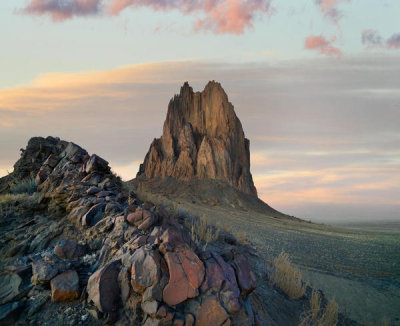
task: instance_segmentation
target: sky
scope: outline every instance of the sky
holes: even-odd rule
[[[209,79],[221,82],[241,121],[251,145],[251,170],[260,197],[270,205],[286,213],[319,222],[358,220],[400,220],[400,25],[398,21],[400,1],[394,0],[202,0],[1,0],[0,8],[0,176],[9,172],[30,137],[52,135],[74,142],[108,160],[113,169],[126,180],[133,178],[153,139],[160,136],[169,101],[186,80],[196,90],[202,90]]]

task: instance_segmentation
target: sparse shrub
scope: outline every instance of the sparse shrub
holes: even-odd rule
[[[243,244],[248,244],[249,242],[249,238],[248,240],[247,233],[244,231],[240,231],[236,233],[235,234],[235,235],[238,241]]]
[[[222,223],[221,221],[218,221],[216,225],[219,229],[223,229],[224,230],[228,233],[233,233],[233,230],[231,226],[226,223]]]
[[[22,193],[32,194],[36,192],[37,190],[37,186],[36,182],[34,178],[27,178],[14,184],[10,186],[10,192],[13,194],[24,194]]]
[[[294,268],[291,264],[288,253],[281,252],[279,256],[274,259],[273,264],[273,271],[270,276],[270,280],[272,284],[277,286],[287,294],[291,298],[299,298],[303,296],[306,290],[306,286],[302,280],[302,273],[298,270]]]
[[[14,194],[9,193],[1,195],[0,196],[0,217],[4,218],[10,216],[14,213],[16,209],[16,205],[18,202],[22,202],[29,205],[33,204],[37,202],[37,198],[36,194],[31,195],[26,193]]]
[[[208,224],[204,216],[199,218],[191,218],[190,233],[192,239],[199,247],[204,242],[204,249],[210,243],[218,239],[219,235],[219,229],[212,225]]]
[[[321,306],[321,297],[319,292],[313,290],[312,293],[309,304],[310,304],[310,310],[306,314],[302,321],[301,320],[300,326],[336,326],[338,322],[338,307],[336,302],[334,299],[330,300],[324,309]]]

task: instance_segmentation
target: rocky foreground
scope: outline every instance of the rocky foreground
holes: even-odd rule
[[[204,250],[205,244],[200,241],[193,241],[193,234],[161,207],[157,207],[149,202],[142,202],[132,193],[125,190],[120,180],[111,171],[107,162],[96,155],[90,155],[82,148],[70,142],[50,137],[31,139],[14,168],[14,172],[0,181],[0,188],[3,194],[7,193],[17,184],[29,177],[34,177],[37,185],[37,191],[30,196],[10,196],[8,206],[2,213],[0,223],[1,249],[0,324],[89,325],[111,323],[125,325],[266,325],[266,318],[258,298],[252,293],[256,286],[256,276],[246,257],[249,253],[229,236],[221,236],[216,240],[220,244],[212,247],[216,250]]]

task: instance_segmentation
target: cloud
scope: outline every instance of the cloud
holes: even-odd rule
[[[400,49],[400,33],[396,33],[391,36],[385,41],[383,41],[383,38],[379,35],[378,31],[374,30],[367,29],[367,30],[362,31],[361,40],[366,49],[380,48],[395,49]]]
[[[333,46],[332,44],[335,40],[336,39],[328,40],[322,35],[318,35],[320,36],[310,36],[306,38],[305,43],[305,48],[309,50],[315,50],[319,51],[320,54],[323,54],[329,56],[341,56],[342,54],[341,50],[338,48]]]
[[[243,34],[247,28],[251,28],[255,19],[258,14],[265,15],[270,13],[270,0],[168,0],[74,0],[32,0],[23,10],[23,12],[34,15],[50,15],[53,21],[61,21],[72,18],[76,16],[85,16],[105,14],[108,15],[118,15],[127,8],[148,8],[154,11],[171,11],[175,10],[179,11],[184,15],[192,15],[199,16],[195,25],[195,30],[210,30],[216,33]]]
[[[396,33],[398,34],[393,34],[386,42],[388,47],[392,49],[400,49],[400,33]]]
[[[27,14],[36,15],[50,15],[53,21],[63,21],[67,19],[70,19],[76,16],[87,16],[96,15],[101,13],[102,4],[102,0],[31,0],[31,2],[21,11]]]
[[[315,0],[315,2],[319,7],[320,10],[324,16],[332,21],[337,24],[340,19],[342,15],[341,11],[337,8],[340,3],[346,2],[350,2],[352,0]]]
[[[382,38],[378,33],[376,30],[371,30],[370,29],[362,31],[362,37],[361,35],[362,44],[368,48],[377,47],[381,47],[383,42]]]

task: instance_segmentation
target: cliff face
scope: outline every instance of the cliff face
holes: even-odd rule
[[[158,139],[154,139],[137,176],[143,175],[148,178],[160,177],[164,178],[169,176],[179,179],[187,180],[192,178],[221,180],[248,194],[257,195],[250,170],[249,140],[245,138],[241,123],[235,114],[233,106],[228,100],[227,95],[219,83],[213,81],[208,83],[202,92],[194,92],[187,82],[181,87],[180,94],[175,96],[169,103],[167,116],[163,129],[163,135]]]

